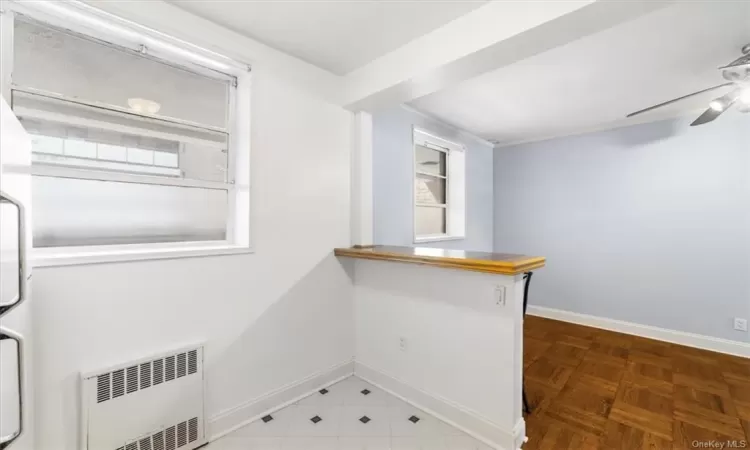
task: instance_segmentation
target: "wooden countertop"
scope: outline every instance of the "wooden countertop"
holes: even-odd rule
[[[336,248],[333,253],[337,256],[420,264],[441,267],[508,275],[515,275],[543,267],[546,261],[545,257],[538,257],[514,254],[478,252],[420,247],[382,246],[366,246],[368,247]]]

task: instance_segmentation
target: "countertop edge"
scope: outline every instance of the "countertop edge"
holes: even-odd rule
[[[348,257],[360,259],[377,260],[426,265],[463,270],[506,275],[517,275],[546,266],[546,258],[530,256],[515,262],[511,261],[499,261],[475,259],[460,259],[445,257],[419,256],[410,256],[387,252],[362,252],[363,248],[334,248],[334,255],[340,257]],[[372,248],[364,248],[370,250]]]

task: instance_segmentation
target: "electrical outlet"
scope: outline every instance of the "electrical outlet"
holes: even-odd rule
[[[747,319],[741,318],[734,318],[734,329],[738,331],[748,332],[747,325]]]
[[[506,290],[505,286],[501,285],[496,285],[495,288],[494,296],[495,304],[499,306],[505,306],[506,300]]]
[[[400,350],[403,352],[407,351],[408,346],[407,345],[407,339],[404,337],[400,337],[399,342]]]

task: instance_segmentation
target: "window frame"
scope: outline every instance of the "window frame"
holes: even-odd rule
[[[443,138],[417,127],[413,127],[412,154],[412,179],[411,186],[412,208],[412,222],[413,240],[414,244],[465,239],[465,217],[466,213],[465,190],[465,158],[466,148],[462,145]],[[415,186],[419,175],[437,178],[445,180],[445,203],[439,204],[428,204],[417,202]],[[445,209],[445,233],[428,235],[418,235],[417,230],[417,207],[431,207]],[[423,172],[417,169],[417,145],[419,145],[445,154],[445,176]]]
[[[228,68],[225,72],[199,64],[202,58],[221,56],[150,29],[104,13],[94,15],[85,4],[81,13],[102,23],[109,23],[133,33],[137,37],[184,51],[197,59],[185,58],[178,52],[170,53],[145,47],[104,28],[93,27],[86,20],[57,16],[21,3],[8,2],[8,8],[0,14],[2,40],[3,66],[0,75],[0,92],[8,103],[12,104],[12,92],[17,91],[55,98],[105,110],[114,114],[126,114],[179,127],[226,133],[227,171],[226,182],[207,181],[121,172],[100,171],[49,165],[4,165],[4,172],[28,175],[63,177],[81,179],[226,190],[228,199],[225,240],[205,241],[33,248],[29,254],[33,266],[53,266],[95,263],[245,253],[252,253],[250,222],[250,67],[233,61],[230,67],[223,58],[219,64]],[[97,41],[101,44],[132,51],[180,69],[228,82],[226,129],[174,118],[138,113],[112,105],[78,99],[36,89],[14,85],[12,78],[14,25],[18,14],[22,15],[22,19]]]

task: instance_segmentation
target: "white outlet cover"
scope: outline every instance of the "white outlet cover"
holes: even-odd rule
[[[742,331],[746,332],[747,330],[747,320],[742,318],[735,318],[734,321],[734,329],[738,331]]]
[[[505,305],[506,293],[506,287],[502,285],[496,285],[495,288],[494,292],[494,296],[495,304],[498,305],[504,306]]]

